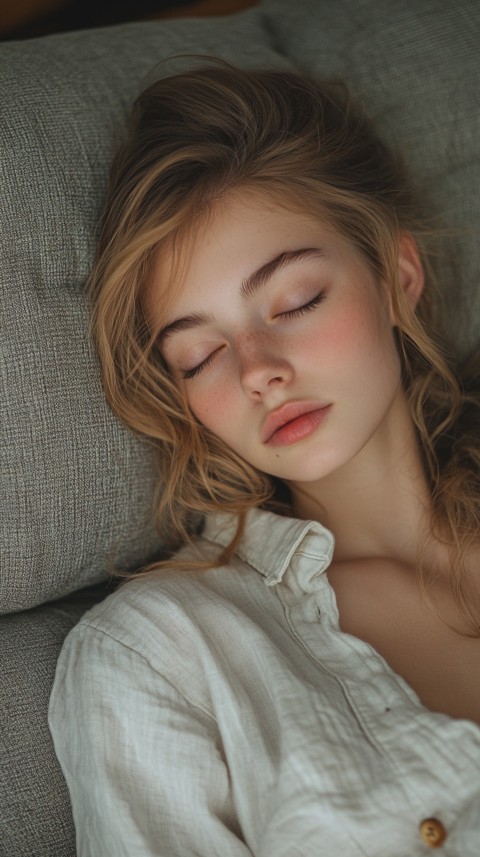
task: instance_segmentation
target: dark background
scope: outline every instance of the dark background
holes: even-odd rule
[[[71,30],[110,25],[128,21],[191,16],[220,15],[233,13],[257,4],[259,0],[179,0],[0,0],[0,40],[24,39]]]

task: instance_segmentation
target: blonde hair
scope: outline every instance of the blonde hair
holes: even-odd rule
[[[438,295],[427,246],[432,231],[425,226],[400,161],[386,149],[363,114],[353,107],[345,87],[339,83],[318,83],[284,70],[241,70],[221,61],[211,61],[208,65],[158,80],[142,93],[135,103],[127,138],[114,161],[96,260],[88,285],[93,336],[99,356],[105,395],[113,411],[133,432],[152,442],[158,451],[160,479],[155,511],[160,532],[172,550],[194,538],[200,516],[217,511],[236,513],[239,521],[237,536],[217,560],[228,561],[241,534],[245,513],[255,505],[285,510],[285,505],[274,506],[282,487],[275,480],[253,468],[195,420],[156,346],[156,332],[149,324],[143,303],[154,256],[164,248],[174,251],[180,267],[186,239],[223,197],[239,188],[254,188],[298,210],[318,214],[352,242],[391,288],[404,381],[432,496],[432,532],[452,547],[452,589],[464,615],[474,619],[462,591],[464,560],[479,531],[478,389],[464,390],[439,345]],[[426,274],[426,284],[415,313],[410,310],[397,279],[398,244],[404,231],[416,237]],[[173,284],[164,284],[165,314]],[[149,573],[158,562],[144,568]]]

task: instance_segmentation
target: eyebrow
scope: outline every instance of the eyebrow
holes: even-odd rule
[[[242,297],[248,298],[271,279],[275,273],[291,263],[307,258],[315,258],[326,259],[326,253],[320,248],[303,248],[291,251],[284,251],[264,264],[258,269],[243,279],[240,290]],[[174,320],[160,330],[157,339],[157,346],[162,345],[166,338],[177,332],[184,331],[212,322],[212,317],[201,313],[193,313]]]

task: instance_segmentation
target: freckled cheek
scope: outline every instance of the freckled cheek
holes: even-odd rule
[[[190,406],[197,419],[205,426],[217,434],[222,435],[222,428],[227,427],[233,423],[232,419],[233,415],[234,404],[232,394],[232,384],[224,383],[217,383],[211,387],[199,389],[198,393],[193,393],[188,396]]]

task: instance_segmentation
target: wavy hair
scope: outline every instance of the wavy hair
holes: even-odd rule
[[[241,534],[246,511],[255,506],[288,511],[288,502],[278,481],[256,470],[196,421],[156,345],[158,328],[151,327],[143,304],[155,254],[169,249],[180,271],[190,233],[204,221],[217,201],[239,188],[253,188],[290,207],[325,219],[360,250],[372,267],[389,286],[397,322],[396,335],[403,376],[432,498],[431,532],[451,547],[451,587],[461,611],[478,634],[479,627],[462,587],[466,556],[479,534],[479,418],[478,359],[471,365],[467,381],[461,383],[440,343],[439,296],[428,248],[435,231],[426,225],[400,160],[387,150],[362,112],[353,106],[345,86],[337,82],[316,82],[288,71],[240,69],[213,59],[207,65],[160,79],[148,87],[135,102],[126,140],[114,160],[95,264],[87,288],[91,312],[91,330],[99,357],[106,399],[114,413],[131,431],[152,443],[158,451],[160,479],[154,508],[158,526],[171,551],[194,540],[200,516],[219,510],[236,513],[239,523],[236,537],[218,558],[218,564],[228,561]],[[426,275],[425,287],[415,312],[410,310],[398,281],[397,259],[400,236],[408,231],[417,241]],[[165,318],[176,284],[171,281],[162,285]],[[141,573],[150,573],[159,562],[146,566]]]

